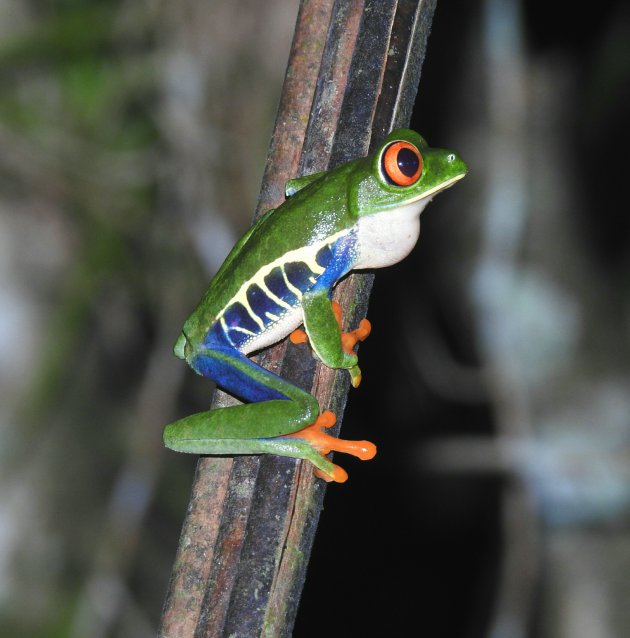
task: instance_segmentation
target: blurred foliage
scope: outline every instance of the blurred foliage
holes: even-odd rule
[[[0,636],[154,636],[194,467],[192,458],[163,453],[160,429],[172,418],[178,403],[207,404],[212,386],[190,380],[183,389],[184,367],[170,353],[182,320],[196,302],[215,265],[251,219],[297,9],[295,1],[276,0],[263,7],[253,4],[179,2],[70,1],[6,2],[0,9],[0,216],[0,294],[3,301],[0,360],[2,445],[0,535],[5,559],[0,562]],[[268,20],[271,27],[259,32],[258,25]]]

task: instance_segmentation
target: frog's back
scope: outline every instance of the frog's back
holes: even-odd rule
[[[325,181],[320,187],[316,184],[297,193],[276,209],[261,218],[233,249],[211,282],[203,298],[184,326],[184,332],[190,341],[201,343],[227,335],[229,344],[243,351],[257,349],[277,340],[301,322],[296,314],[302,294],[315,285],[325,274],[335,255],[335,249],[349,233],[352,223],[344,206],[339,205],[334,184]],[[327,273],[333,277],[340,273]],[[316,200],[317,206],[309,205]]]

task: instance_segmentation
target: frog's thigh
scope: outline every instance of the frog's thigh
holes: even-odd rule
[[[319,413],[319,407],[315,398],[282,378],[259,366],[240,353],[226,350],[211,350],[195,358],[194,366],[199,372],[215,379],[221,387],[238,396],[253,403],[216,409],[192,415],[167,426],[164,435],[166,445],[173,449],[198,453],[233,453],[244,450],[245,440],[278,437],[294,432],[315,421]],[[239,450],[226,449],[235,445],[227,440],[238,440],[243,447]],[[254,452],[254,446],[250,446],[248,452]]]

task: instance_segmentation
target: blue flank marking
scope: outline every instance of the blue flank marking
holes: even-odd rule
[[[327,269],[320,275],[315,286],[311,289],[319,290],[324,289],[328,290],[330,294],[335,283],[351,270],[356,259],[356,251],[357,239],[356,232],[353,231],[338,240],[329,247],[322,248],[316,255],[317,262]],[[326,259],[328,264],[321,263]],[[328,248],[329,253],[324,251]]]
[[[329,245],[325,245],[320,249],[316,255],[316,260],[317,264],[323,268],[326,268],[330,263],[334,256],[333,248]]]
[[[264,282],[268,289],[276,296],[292,306],[296,306],[298,303],[298,298],[286,285],[282,271],[280,267],[276,267],[264,278]]]
[[[212,325],[205,338],[203,343],[204,347],[210,350],[225,348],[238,349],[244,346],[251,336],[245,333],[235,330],[228,330],[227,334],[223,329],[222,324],[218,321]]]
[[[315,285],[309,278],[316,276],[304,262],[291,262],[284,265],[284,271],[290,283],[303,293],[307,291]]]
[[[287,310],[280,306],[272,299],[256,284],[251,284],[247,291],[246,296],[252,310],[263,322],[266,325],[273,321],[265,314],[268,312],[276,316],[281,317]]]
[[[291,284],[304,293],[310,290],[326,290],[330,293],[335,283],[351,269],[356,257],[356,233],[352,232],[330,245],[323,246],[316,255],[316,261],[326,271],[318,276],[303,262],[292,262],[285,264],[284,271]],[[252,317],[242,303],[237,302],[229,305],[223,315],[226,326],[225,332],[220,321],[216,321],[211,327],[204,340],[204,346],[210,350],[240,350],[253,338],[262,332],[259,325]],[[252,283],[247,291],[247,299],[253,312],[260,318],[266,328],[275,322],[265,314],[268,312],[280,318],[288,311],[273,301],[258,284]],[[264,283],[273,294],[293,307],[297,306],[299,301],[296,295],[287,287],[281,267],[275,267],[264,279]],[[316,278],[316,283],[311,282],[310,277]],[[218,381],[218,377],[208,374],[212,378]],[[197,359],[207,358],[201,355]]]
[[[223,318],[228,328],[242,328],[250,332],[257,334],[260,328],[258,323],[254,320],[246,308],[239,301],[229,306],[224,313]]]

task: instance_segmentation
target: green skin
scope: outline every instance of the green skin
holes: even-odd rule
[[[349,268],[380,267],[401,260],[409,251],[418,237],[393,239],[390,245],[381,245],[382,237],[393,227],[398,228],[415,219],[434,194],[446,188],[465,175],[467,167],[454,152],[429,148],[423,138],[413,131],[402,129],[393,132],[373,155],[354,160],[329,171],[290,180],[286,188],[287,198],[281,206],[268,212],[239,240],[210,284],[200,303],[187,320],[175,347],[175,354],[189,363],[198,372],[222,380],[198,363],[203,360],[213,371],[218,368],[238,375],[240,388],[247,384],[284,397],[213,410],[187,417],[167,426],[164,435],[165,446],[179,451],[202,454],[248,454],[271,453],[310,460],[324,476],[332,477],[335,466],[309,441],[285,436],[299,431],[316,420],[320,406],[311,395],[252,363],[244,355],[279,340],[289,334],[299,323],[303,323],[313,351],[324,364],[331,368],[348,369],[355,380],[358,376],[357,357],[342,350],[340,330],[329,299],[334,282],[304,292],[292,309],[291,318],[260,329],[250,344],[235,348],[219,348],[208,343],[208,332],[219,325],[223,311],[253,282],[260,283],[272,267],[292,260],[312,264],[317,249],[329,240],[351,232],[361,238]],[[412,185],[400,186],[388,180],[384,172],[383,155],[393,141],[404,141],[416,146],[422,157],[422,173]]]

